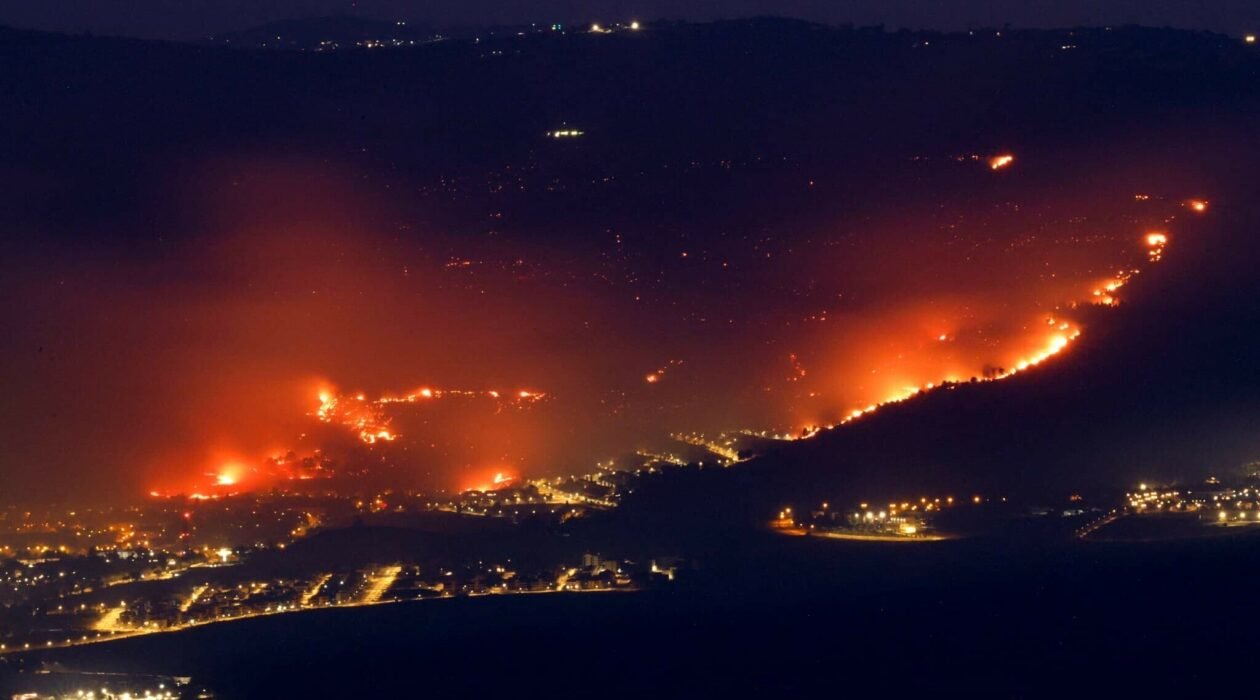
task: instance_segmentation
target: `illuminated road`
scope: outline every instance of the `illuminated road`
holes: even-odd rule
[[[567,505],[580,504],[602,508],[615,508],[617,504],[612,501],[596,498],[577,493],[558,490],[544,479],[527,482],[537,489],[548,505]]]
[[[103,635],[93,638],[67,639],[62,642],[49,642],[45,645],[26,644],[21,647],[8,648],[0,644],[0,656],[25,652],[90,645],[145,635],[171,633],[193,628],[254,618],[330,609],[340,609],[441,600],[453,600],[461,596],[449,595],[430,599],[382,600],[371,602],[363,600],[349,603],[302,606],[294,606],[286,609],[252,612],[194,621],[162,628],[136,628],[119,625],[118,621],[126,606],[122,606],[109,610],[92,628]],[[549,590],[525,591],[489,591],[481,593],[468,593],[466,597],[472,598],[490,595],[522,595],[624,593],[637,592],[639,588],[627,586],[613,589]]]
[[[732,445],[730,440],[724,443],[708,439],[701,435],[689,434],[672,434],[672,438],[683,443],[701,447],[720,457],[727,462],[726,466],[743,461],[737,449]]]
[[[791,536],[804,536],[855,541],[880,542],[897,542],[901,543],[914,542],[944,541],[954,538],[943,535],[919,535],[909,536],[851,533],[808,531],[803,528],[781,528],[777,527],[773,529],[780,534]]]
[[[1115,511],[1113,510],[1106,515],[1087,524],[1076,530],[1075,534],[1078,539],[1085,539],[1092,534],[1121,518],[1126,514],[1124,511]]]
[[[378,570],[372,577],[360,602],[364,604],[371,604],[379,602],[384,594],[394,582],[403,567],[395,565]]]
[[[120,624],[120,618],[126,609],[125,605],[121,605],[107,611],[92,627],[93,631],[115,634],[135,631],[134,629]]]
[[[179,608],[181,613],[186,613],[204,592],[208,589],[208,585],[203,584],[194,588],[187,599],[182,602]]]
[[[310,601],[315,597],[326,583],[332,578],[332,574],[330,573],[321,576],[303,595],[300,602],[301,607],[310,605]]]

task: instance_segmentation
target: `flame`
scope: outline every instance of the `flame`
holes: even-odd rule
[[[1000,381],[1035,367],[1068,349],[1073,341],[1080,337],[1082,331],[1067,321],[1051,316],[1045,319],[1046,325],[1055,330],[1047,338],[1041,348],[1015,361],[1012,368],[974,379],[979,382]],[[834,427],[855,421],[875,412],[883,406],[903,402],[920,394],[938,388],[937,383],[927,383],[922,385],[905,387],[876,403],[852,409],[830,427]],[[1098,305],[1114,306],[1119,303],[1115,294],[1135,275],[1141,272],[1137,269],[1117,271],[1116,275],[1092,289],[1088,298]],[[1148,251],[1148,260],[1153,263],[1159,261],[1169,240],[1168,233],[1155,231],[1146,233],[1143,239]],[[998,156],[990,161],[991,168],[997,169],[1006,166],[1013,160],[1013,156]],[[1205,211],[1207,204],[1202,200],[1191,200],[1188,205],[1197,212]],[[806,439],[818,433],[816,429],[804,431],[799,437],[790,437],[786,439]],[[938,334],[935,339],[942,342],[949,339],[949,334]],[[1146,199],[1146,195],[1137,195],[1138,199]]]
[[[517,481],[518,477],[515,475],[502,470],[494,472],[488,481],[482,480],[484,477],[473,482],[463,489],[465,491],[480,491],[484,492],[495,491],[508,486]]]
[[[831,402],[830,397],[818,403],[817,413],[792,416],[789,425],[796,426],[785,439],[809,438],[824,428],[850,423],[878,411],[881,407],[909,400],[921,394],[957,384],[979,368],[980,360],[992,362],[974,382],[998,381],[1037,367],[1070,348],[1083,331],[1070,312],[1078,305],[1115,306],[1121,302],[1121,291],[1139,269],[1117,269],[1114,275],[1104,274],[1040,302],[1047,313],[1022,319],[1018,348],[1008,350],[1005,337],[992,335],[985,317],[979,316],[970,321],[943,305],[930,319],[918,314],[915,306],[913,340],[894,337],[897,352],[905,351],[906,359],[896,366],[891,361],[878,368],[883,375]],[[424,405],[457,398],[490,402],[498,408],[523,408],[550,397],[545,393],[517,387],[494,389],[449,389],[430,384],[404,394],[343,393],[326,384],[313,392],[317,401],[311,414],[321,422],[345,429],[362,443],[385,451],[386,444],[403,438],[391,420],[392,404],[418,403]],[[828,358],[810,354],[815,349],[808,345],[801,352],[810,368],[807,381],[805,365],[797,354],[777,351],[771,371],[782,378],[784,355],[792,367],[787,381],[801,380],[791,397],[814,397],[813,389],[820,388],[814,377],[826,377]],[[1149,262],[1159,261],[1170,240],[1170,232],[1138,229],[1126,233],[1131,251],[1146,251]],[[628,380],[653,385],[672,384],[678,361],[670,361],[641,375],[643,365],[629,365]],[[250,474],[219,470],[214,476],[214,487],[237,486],[243,479],[251,485],[263,480]],[[476,478],[477,489],[490,491],[515,479],[502,471]],[[730,461],[738,460],[740,451],[720,442],[698,438],[700,444]],[[994,171],[1012,164],[1015,156],[1004,155],[989,160]],[[1184,206],[1198,212],[1206,211],[1207,200],[1180,200]],[[512,448],[496,446],[491,459],[507,461]],[[688,358],[687,372],[700,373],[707,370],[701,361]],[[978,339],[1000,351],[973,352]],[[198,495],[219,493],[203,483]],[[642,392],[655,396],[666,387],[658,386]],[[985,329],[985,336],[967,335],[976,328]],[[889,326],[899,333],[905,326]],[[918,362],[926,356],[931,362]]]
[[[669,370],[673,368],[678,367],[684,364],[683,360],[674,359],[667,362],[653,371],[646,374],[644,377],[645,382],[652,384],[657,383],[664,379]]]
[[[452,397],[475,398],[487,399],[502,403],[501,394],[498,390],[437,389],[429,387],[423,387],[411,393],[399,396],[386,395],[376,399],[370,399],[363,393],[355,394],[353,402],[346,402],[343,397],[328,390],[322,390],[318,393],[319,403],[312,415],[322,422],[342,425],[352,430],[364,444],[374,445],[378,443],[394,441],[400,436],[389,427],[390,419],[386,414],[385,407],[392,404],[409,403]],[[545,400],[548,394],[521,389],[515,394],[515,398],[505,403],[519,407]]]
[[[1010,154],[1002,154],[990,158],[988,162],[989,166],[992,170],[998,170],[1009,166],[1016,158]]]

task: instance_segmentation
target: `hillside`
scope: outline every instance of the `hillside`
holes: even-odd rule
[[[962,384],[882,409],[867,418],[802,441],[785,443],[763,456],[730,469],[671,475],[648,483],[626,507],[625,523],[641,519],[665,532],[706,520],[759,522],[786,503],[848,502],[912,499],[924,494],[1007,496],[1020,503],[1063,504],[1070,493],[1081,493],[1089,500],[1149,482],[1233,474],[1260,456],[1260,371],[1253,352],[1260,342],[1260,311],[1238,301],[1257,298],[1260,282],[1253,273],[1260,261],[1248,242],[1260,220],[1242,188],[1223,197],[1213,219],[1200,223],[1181,222],[1175,256],[1132,285],[1129,303],[1095,314],[1084,336],[1070,352],[1039,368],[996,383]]]

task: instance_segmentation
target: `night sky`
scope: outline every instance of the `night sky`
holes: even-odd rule
[[[1249,0],[902,0],[783,0],[774,2],[751,0],[688,0],[679,3],[660,0],[531,1],[461,0],[414,2],[403,0],[124,0],[106,3],[92,0],[17,0],[0,6],[0,23],[20,27],[156,38],[194,39],[216,32],[238,30],[275,20],[351,12],[377,18],[447,25],[605,21],[659,18],[705,20],[763,15],[792,16],[828,23],[959,30],[971,27],[1012,25],[1029,27],[1118,25],[1130,23],[1214,31],[1237,35],[1260,26],[1260,7]]]

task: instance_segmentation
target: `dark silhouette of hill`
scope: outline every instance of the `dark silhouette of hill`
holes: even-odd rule
[[[434,40],[437,33],[429,26],[381,20],[343,14],[339,15],[282,20],[235,32],[221,33],[207,39],[208,43],[236,48],[284,50],[331,50],[356,46],[366,42],[380,43],[387,45],[409,46]]]
[[[700,25],[671,25],[637,33],[510,36],[394,50],[348,50],[335,55],[286,52],[234,52],[213,47],[0,30],[0,90],[15,97],[0,104],[0,115],[10,126],[5,161],[85,165],[127,176],[129,164],[177,152],[186,157],[261,146],[316,155],[372,154],[409,172],[427,173],[515,161],[538,148],[541,134],[566,122],[586,129],[582,158],[608,165],[659,161],[661,154],[732,157],[767,146],[818,163],[841,157],[871,162],[963,146],[1068,142],[1126,132],[1154,110],[1231,109],[1256,104],[1257,53],[1224,36],[1154,29],[1029,31],[969,36],[826,27],[798,22],[754,20]]]

